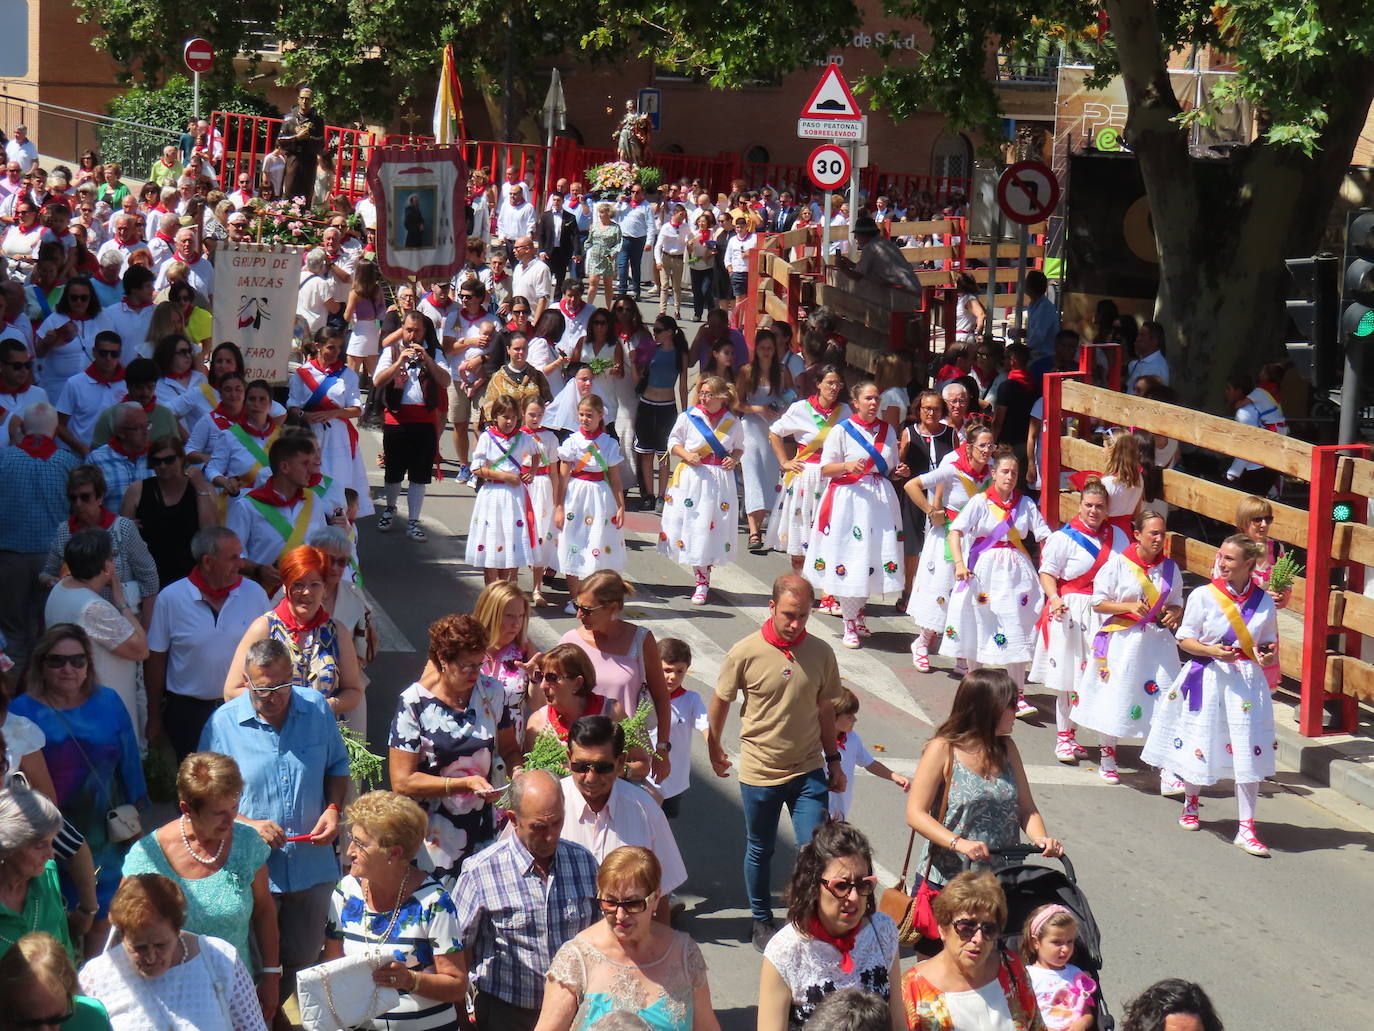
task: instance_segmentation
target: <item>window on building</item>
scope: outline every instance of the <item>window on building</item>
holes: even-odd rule
[[[968,141],[962,134],[946,131],[937,140],[933,150],[931,173],[935,177],[967,178],[971,175],[972,161],[972,148]]]

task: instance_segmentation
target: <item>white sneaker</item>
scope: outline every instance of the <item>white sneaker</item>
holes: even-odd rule
[[[853,649],[857,649],[861,647],[860,637],[854,620],[845,620],[844,629],[842,640],[842,645],[847,648]]]
[[[1162,797],[1182,796],[1185,790],[1183,781],[1178,777],[1166,771],[1161,771],[1160,787],[1159,792]]]
[[[406,535],[410,540],[418,542],[427,542],[427,535],[421,526],[418,520],[409,520],[407,523]]]
[[[690,601],[691,605],[702,606],[706,604],[709,590],[709,585],[705,583],[698,583],[691,597]]]

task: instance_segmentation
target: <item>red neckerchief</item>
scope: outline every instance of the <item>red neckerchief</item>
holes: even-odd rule
[[[331,617],[322,605],[318,607],[314,615],[308,620],[304,622],[298,621],[287,598],[283,598],[272,611],[292,636],[296,644],[300,644],[303,636],[315,630],[329,621]]]
[[[546,716],[549,724],[554,730],[562,741],[566,742],[571,728],[571,723],[565,723],[553,705],[549,704],[546,708]],[[593,694],[587,697],[583,716],[592,716],[602,714],[605,704],[604,696]]]
[[[841,749],[845,748],[848,736],[848,732],[836,732],[836,740],[837,746]]]
[[[833,412],[838,405],[838,396],[835,404],[830,408],[823,407],[818,394],[808,398],[808,402],[816,412],[827,417]]]
[[[1238,594],[1224,578],[1218,577],[1209,581],[1212,585],[1222,591],[1227,597],[1232,599],[1238,604],[1243,604],[1248,598],[1256,586],[1253,579],[1248,580],[1244,591]]]
[[[799,646],[807,637],[807,633],[804,629],[791,641],[784,639],[775,628],[771,618],[764,620],[761,629],[761,634],[766,643],[780,650],[789,662],[796,661],[792,649]]]
[[[170,168],[175,166],[175,162],[170,162],[164,157],[159,159],[160,163],[166,167]]]
[[[125,377],[125,368],[121,365],[117,365],[115,373],[108,377],[102,376],[98,371],[94,362],[92,362],[85,371],[88,376],[97,383],[105,385],[124,381]]]
[[[494,283],[499,283],[504,281],[508,277],[507,273],[503,272],[498,275],[492,272],[491,278]]]
[[[936,376],[937,382],[959,378],[962,374],[961,370],[956,365],[948,364],[941,367]]]
[[[127,451],[117,437],[111,436],[108,442],[111,449],[116,453],[132,461],[147,455],[149,449],[146,445],[141,451],[135,452]]]
[[[232,416],[224,410],[222,404],[215,407],[209,414],[215,420],[215,424],[221,429],[226,429],[234,423],[239,421],[238,417]]]
[[[1025,369],[1009,369],[1006,375],[1007,380],[1015,382],[1029,390],[1033,389],[1031,385],[1029,374]]]
[[[147,403],[141,406],[145,412],[151,416],[157,406],[156,399],[155,397]]]
[[[503,433],[493,424],[487,427],[488,432],[497,438],[504,441],[510,441],[514,439],[523,432],[521,429],[517,428],[509,434]]]
[[[175,242],[174,237],[167,235],[160,230],[155,233],[155,239],[160,239],[175,247]]]
[[[723,405],[719,411],[713,415],[700,405],[696,405],[696,410],[702,414],[713,428],[718,425],[728,409]]]
[[[13,397],[18,397],[32,386],[32,384],[26,384],[26,385],[15,390],[9,390],[0,386],[0,395],[5,395]]]
[[[975,481],[982,479],[987,473],[987,468],[985,464],[983,472],[975,472],[967,458],[968,444],[957,450],[953,465],[961,472]]]
[[[99,524],[100,528],[107,531],[113,526],[116,518],[115,514],[102,506]],[[69,517],[67,523],[68,529],[71,534],[75,534],[82,528],[74,517]]]
[[[854,968],[852,953],[860,926],[856,927],[845,935],[836,937],[826,930],[818,917],[813,916],[808,924],[807,933],[813,938],[831,945],[841,953],[840,969],[844,973],[851,973]]]
[[[1020,499],[1019,493],[1014,490],[1009,498],[1004,501],[993,487],[984,492],[990,503],[995,505],[1006,512],[1010,512],[1014,510]]]
[[[247,496],[256,500],[281,508],[289,507],[300,502],[304,495],[304,490],[299,491],[291,498],[286,498],[279,494],[271,485],[270,482],[250,492]]]
[[[250,425],[245,418],[241,416],[239,420],[241,426],[252,436],[264,441],[271,435],[273,427],[270,416],[264,429],[259,430]]]
[[[51,437],[33,434],[22,437],[17,446],[34,458],[44,460],[49,458],[56,452],[56,441]]]
[[[569,319],[575,319],[580,312],[587,307],[587,302],[582,302],[576,310],[569,310],[566,303],[566,299],[559,299],[558,306],[561,312]]]
[[[1096,539],[1105,544],[1111,540],[1111,524],[1104,521],[1101,528],[1096,532],[1091,529],[1076,515],[1070,522],[1069,526],[1092,539]]]
[[[854,424],[871,434],[876,434],[880,426],[885,425],[881,419],[876,419],[868,423],[863,422],[856,414],[850,418]]]
[[[345,368],[345,363],[342,359],[330,366],[326,367],[321,365],[318,357],[310,360],[310,365],[322,374],[328,376],[339,373]]]
[[[699,242],[702,244],[706,244],[710,239],[710,230],[699,231]]]
[[[1153,561],[1148,563],[1140,557],[1137,544],[1132,542],[1123,553],[1124,557],[1148,573],[1163,562],[1166,557],[1162,548],[1158,558]]]
[[[452,305],[452,300],[451,296],[449,302],[442,307],[435,302],[433,291],[431,291],[425,296],[424,300],[429,302],[434,309],[444,312],[446,315],[448,307]]]
[[[670,691],[670,701],[678,698],[682,696],[687,692],[687,688],[685,686],[681,686]]]

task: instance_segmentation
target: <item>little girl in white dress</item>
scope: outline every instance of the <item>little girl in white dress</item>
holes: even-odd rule
[[[619,467],[624,458],[618,442],[605,431],[605,406],[599,396],[592,393],[581,400],[578,409],[579,428],[559,448],[560,471],[554,489],[554,524],[558,531],[558,565],[567,580],[570,597],[577,597],[580,579],[599,569],[623,570],[625,559],[624,536],[624,501]],[[576,610],[571,600],[564,611],[571,616]]]
[[[516,578],[521,567],[531,565],[537,541],[537,527],[529,486],[534,474],[527,460],[537,451],[534,440],[518,428],[518,406],[513,398],[502,396],[492,402],[490,408],[492,422],[479,436],[470,461],[471,471],[482,484],[473,508],[466,545],[466,560],[469,565],[483,569],[485,582]]]

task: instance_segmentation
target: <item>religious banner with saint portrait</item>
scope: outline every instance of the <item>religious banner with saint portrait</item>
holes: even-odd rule
[[[437,146],[425,148],[377,148],[372,151],[367,170],[367,183],[377,211],[376,247],[378,264],[384,277],[393,280],[413,279],[426,280],[451,278],[463,264],[468,228],[466,213],[468,174],[460,146]]]
[[[286,383],[296,334],[296,310],[305,248],[278,244],[218,241],[214,254],[213,341],[235,343],[243,354],[248,382],[260,378],[274,384]]]

